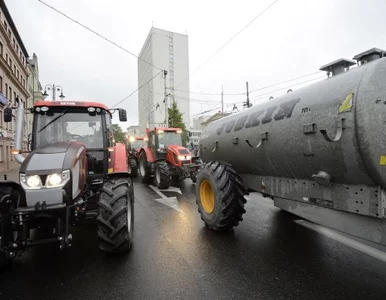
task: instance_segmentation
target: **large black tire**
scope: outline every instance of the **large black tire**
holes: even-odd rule
[[[160,189],[165,189],[169,188],[172,179],[170,170],[168,164],[164,161],[159,161],[156,163],[155,178],[156,186]]]
[[[11,186],[4,184],[5,185],[0,185],[0,203],[8,202],[10,198],[10,197],[15,196],[16,190],[14,190]],[[0,270],[8,267],[11,266],[14,257],[10,258],[5,253],[1,251],[3,249],[0,249]],[[0,236],[2,239],[4,241],[2,224],[1,223],[1,217],[3,218],[5,217],[10,218],[9,213],[10,215],[11,211],[4,211],[3,213],[8,215],[6,216],[1,216],[0,219]],[[8,226],[10,231],[5,234],[12,235],[13,235],[11,223],[7,223],[10,225]],[[11,222],[10,220],[9,218],[9,222]]]
[[[129,251],[132,245],[134,224],[134,193],[133,184],[131,178],[115,178],[107,181],[102,188],[98,204],[99,210],[99,214],[97,218],[97,232],[100,242],[100,249],[106,252],[115,253],[119,253]]]
[[[236,172],[231,166],[212,161],[204,166],[199,173],[197,177],[196,190],[196,201],[201,218],[207,227],[213,230],[228,230],[239,224],[243,220],[242,216],[245,212],[244,206],[246,202],[244,195],[245,188],[242,185],[241,179]]]
[[[139,159],[139,177],[142,183],[150,183],[152,180],[151,176],[151,172],[149,164],[147,160],[147,157],[145,152],[143,150],[140,154]]]
[[[137,177],[138,173],[138,164],[136,158],[132,157],[131,156],[129,160],[130,164],[130,167],[131,175],[133,178]]]

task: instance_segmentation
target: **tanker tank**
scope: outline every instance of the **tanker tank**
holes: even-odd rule
[[[357,62],[357,67],[350,67],[356,64],[353,60],[340,59],[322,67],[321,71],[328,71],[328,78],[303,88],[257,104],[253,107],[212,122],[204,129],[200,142],[200,156],[206,164],[197,188],[199,210],[207,226],[213,229],[226,229],[237,225],[242,218],[245,200],[241,190],[249,189],[257,191],[273,199],[276,206],[315,222],[386,245],[385,200],[384,189],[386,185],[386,136],[384,132],[386,121],[386,58],[383,50],[374,48],[353,57]],[[216,216],[216,206],[227,205],[225,200],[215,176],[221,171],[227,174],[227,179],[234,182],[232,188],[239,189],[235,197],[240,199],[233,206],[237,212],[233,217],[234,222],[223,222],[231,217],[220,212]],[[219,225],[227,223],[225,227]]]

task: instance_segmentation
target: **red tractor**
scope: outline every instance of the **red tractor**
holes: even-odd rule
[[[128,139],[128,145],[127,149],[128,149],[129,160],[131,175],[132,177],[136,177],[138,173],[138,154],[140,149],[146,145],[147,137],[145,136],[130,136]]]
[[[192,153],[182,145],[182,140],[181,135],[183,131],[179,128],[155,128],[152,130],[147,129],[147,138],[148,136],[147,146],[140,149],[138,157],[139,163],[139,176],[142,182],[148,183],[155,179],[156,186],[161,189],[166,189],[170,186],[172,179],[179,180],[187,178],[191,178],[194,183],[196,182],[196,176],[201,166],[200,161],[198,157],[192,157]]]

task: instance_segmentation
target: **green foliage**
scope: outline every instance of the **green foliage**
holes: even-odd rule
[[[182,138],[182,142],[184,146],[187,146],[189,139],[188,133],[186,129],[185,125],[183,121],[183,115],[178,108],[177,104],[175,100],[174,99],[172,105],[168,110],[168,121],[169,127],[177,128],[181,128],[183,131],[181,138]]]
[[[126,139],[126,135],[122,130],[122,129],[119,124],[114,124],[112,125],[114,136],[115,142],[125,143]]]

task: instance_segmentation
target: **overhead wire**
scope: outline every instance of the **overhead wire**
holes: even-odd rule
[[[101,38],[118,48],[133,56],[152,67],[161,71],[163,69],[161,69],[147,61],[141,58],[137,55],[132,52],[121,46],[104,36],[94,30],[83,24],[79,22],[73,18],[62,12],[50,5],[41,0],[36,0],[39,2],[49,8],[53,10],[59,14],[63,16],[69,20],[77,24],[95,35],[96,35]]]
[[[322,72],[323,71],[318,71],[316,72],[315,72],[301,76],[287,80],[274,84],[266,86],[253,90],[252,90],[249,92],[250,94],[254,92],[262,90],[279,85],[289,82],[304,78],[310,76],[318,74]]]
[[[132,92],[127,96],[118,102],[113,106],[111,107],[113,108],[115,107],[124,101],[129,98],[138,91],[142,88],[149,83],[162,72],[164,71],[162,70],[159,72],[151,78],[146,82],[136,89],[136,90]]]
[[[188,79],[194,74],[207,63],[215,56],[232,41],[243,31],[259,18],[275,4],[280,0],[275,0],[262,11],[249,22],[240,30],[235,34],[226,42],[219,48],[206,60],[200,65],[192,72],[190,73],[188,77],[187,77],[177,85],[177,87],[179,86]]]
[[[319,76],[321,77],[314,78],[309,80],[303,81],[299,83],[291,85],[281,88],[277,89],[273,91],[267,92],[263,94],[260,94],[250,98],[250,100],[253,100],[266,95],[272,94],[276,92],[280,91],[284,89],[288,89],[293,87],[296,86],[313,81],[315,81],[326,77],[324,76]]]

